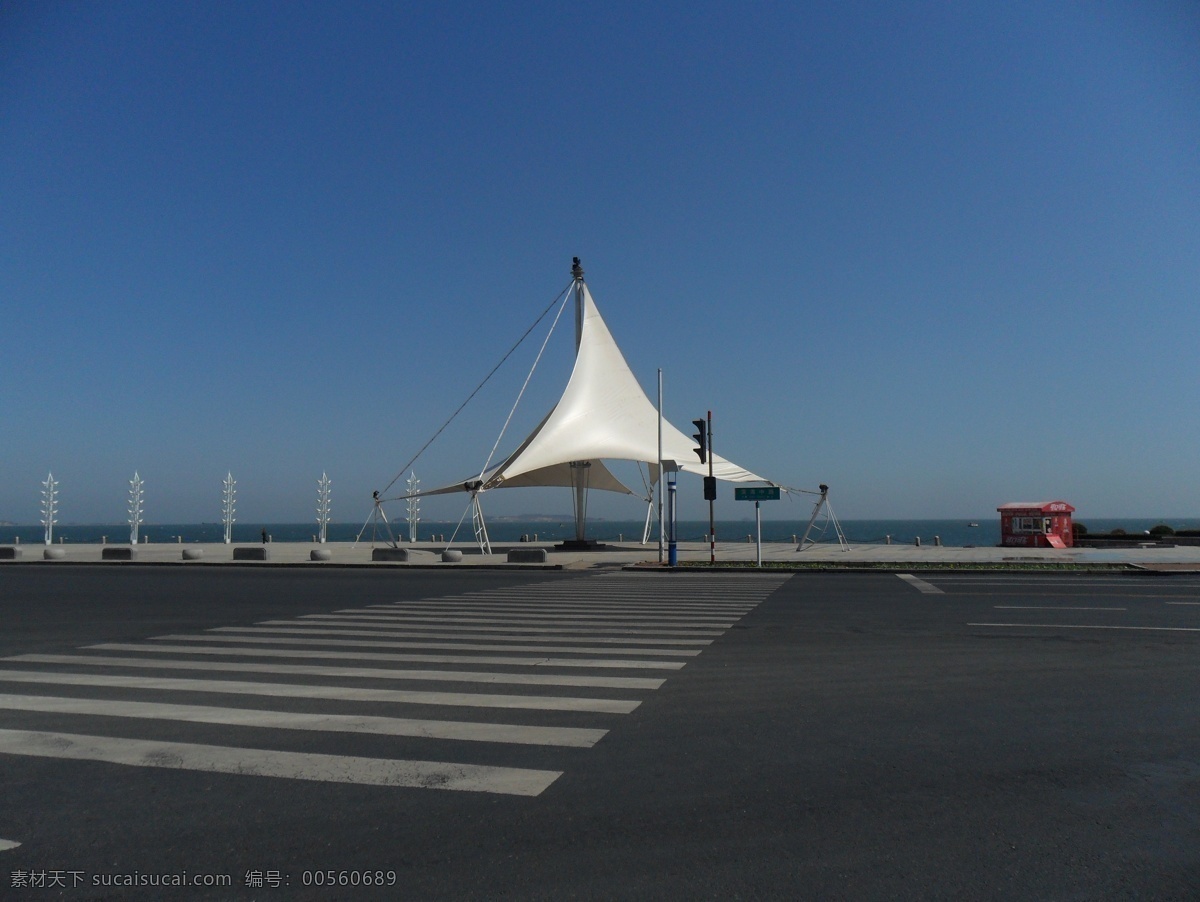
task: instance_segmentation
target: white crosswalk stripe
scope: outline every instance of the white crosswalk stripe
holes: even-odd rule
[[[28,654],[10,657],[4,660],[21,663],[66,664],[78,666],[112,666],[126,668],[192,670],[223,672],[264,673],[349,678],[457,682],[498,683],[503,684],[632,689],[658,689],[664,679],[596,675],[492,672],[476,671],[407,670],[313,665],[293,665],[269,663],[237,663],[187,660],[181,661],[159,658],[127,658],[103,656]]]
[[[66,654],[26,654],[0,659],[0,754],[307,780],[538,796],[564,772],[542,766],[510,767],[519,748],[591,749],[628,713],[788,579],[787,575],[697,574],[644,575],[619,572],[401,602],[371,604],[245,626],[222,626],[196,634],[169,634],[135,642],[103,642]],[[402,754],[391,758],[288,750],[308,734],[332,734],[337,746],[351,747],[351,736],[379,736]],[[194,743],[153,739],[154,723],[186,724],[208,738]],[[427,760],[428,753],[453,757],[457,742],[471,744],[495,764]],[[506,688],[500,693],[471,691],[472,683]],[[455,709],[473,712],[467,719],[446,716]]]
[[[524,666],[629,669],[660,669],[675,670],[683,667],[686,662],[603,658],[581,659],[507,656],[423,655],[318,650],[296,651],[292,650],[231,648],[224,646],[191,646],[145,645],[121,643],[103,643],[86,647],[106,651],[153,651],[192,655],[250,656],[265,657],[305,657],[319,659],[344,659],[393,662],[411,662],[453,664],[478,664]]]
[[[220,642],[231,643],[290,645],[317,645],[338,647],[385,648],[417,648],[466,651],[487,651],[496,650],[495,644],[394,642],[383,640],[264,636],[241,636],[221,635]],[[608,648],[589,646],[551,645],[504,645],[504,650],[510,652],[571,653],[601,655],[609,654],[632,655],[650,655],[670,657],[693,657],[699,654],[701,649],[654,648]],[[154,637],[158,641],[213,642],[213,636],[207,635],[172,634]]]
[[[235,633],[310,636],[371,636],[379,638],[398,638],[449,639],[516,642],[578,642],[585,641],[590,644],[651,645],[660,647],[669,645],[686,646],[706,646],[721,633],[709,633],[710,637],[692,638],[660,637],[656,638],[595,636],[589,635],[585,640],[573,635],[502,635],[470,632],[400,631],[369,629],[320,629],[309,625],[299,628],[284,626],[220,627],[208,631],[214,633]],[[460,646],[433,645],[429,643],[422,643],[421,647],[447,648]],[[289,621],[263,621],[267,623],[285,624]],[[511,648],[511,646],[489,646],[483,647],[488,649],[496,647]]]

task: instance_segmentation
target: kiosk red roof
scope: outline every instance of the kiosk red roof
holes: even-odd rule
[[[1008,512],[1027,511],[1045,514],[1050,513],[1073,513],[1076,509],[1066,502],[1060,500],[1058,501],[1022,502],[1006,503],[997,508],[997,512]]]

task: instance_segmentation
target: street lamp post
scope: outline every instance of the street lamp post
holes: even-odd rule
[[[319,525],[319,531],[318,542],[324,544],[327,540],[327,528],[330,517],[330,507],[331,481],[324,471],[322,476],[318,483],[318,490],[317,521]]]
[[[130,542],[132,546],[139,543],[139,528],[142,522],[143,482],[136,470],[133,478],[130,482],[129,499],[129,508]]]
[[[223,481],[223,510],[224,544],[231,544],[232,538],[232,526],[235,521],[234,515],[235,511],[236,483],[230,472]]]
[[[43,514],[42,521],[44,528],[44,541],[47,546],[51,545],[53,540],[53,528],[57,521],[55,517],[57,510],[57,490],[58,482],[53,478],[52,473],[48,473],[47,479],[42,483],[44,487],[42,493],[42,510]]]

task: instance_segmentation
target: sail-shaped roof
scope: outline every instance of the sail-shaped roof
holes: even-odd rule
[[[508,458],[478,477],[421,494],[520,486],[572,485],[570,463],[585,461],[591,463],[588,482],[589,488],[629,492],[602,462],[607,459],[638,461],[650,464],[653,477],[657,478],[659,414],[635,377],[596,306],[588,288],[580,278],[575,289],[582,292],[582,325],[574,368],[560,401]],[[676,460],[680,470],[708,476],[709,466],[698,461],[695,442],[665,420],[663,424],[663,460]],[[712,455],[712,473],[718,479],[736,482],[770,482],[718,455]]]

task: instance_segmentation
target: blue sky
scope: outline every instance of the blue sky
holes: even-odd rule
[[[571,256],[582,256],[590,289],[650,397],[662,367],[668,417],[682,427],[711,408],[717,451],[789,486],[830,485],[841,517],[988,517],[1004,501],[1066,498],[1086,517],[1195,517],[1200,510],[1200,411],[1197,406],[1200,263],[1200,13],[1190,1],[908,3],[70,3],[6,3],[0,18],[0,520],[36,523],[47,470],[60,481],[61,520],[121,522],[132,472],[143,476],[150,522],[219,520],[222,477],[232,471],[247,522],[313,519],[319,475],[332,477],[335,520],[363,520],[372,490],[387,484],[568,282]],[[540,328],[414,467],[426,486],[460,478],[483,463],[545,333]],[[553,403],[570,370],[570,328],[559,329],[503,444],[506,451]],[[567,492],[491,492],[485,508],[503,514],[569,511]],[[637,519],[636,501],[596,496],[594,514]],[[458,518],[463,498],[425,502],[426,517]],[[681,516],[702,516],[699,486],[686,483]],[[765,516],[804,517],[806,506],[782,501]],[[725,490],[717,516],[747,516]]]

